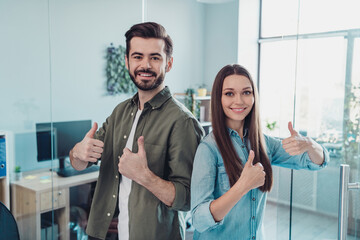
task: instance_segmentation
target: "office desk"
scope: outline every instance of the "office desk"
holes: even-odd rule
[[[25,176],[22,179],[11,183],[11,206],[12,212],[17,222],[20,234],[20,239],[25,240],[29,239],[30,240],[41,239],[41,214],[54,210],[56,219],[59,227],[59,231],[60,239],[69,239],[70,237],[69,225],[70,215],[70,203],[69,188],[96,181],[99,173],[95,172],[69,177],[64,178],[59,176],[54,172],[47,171]]]

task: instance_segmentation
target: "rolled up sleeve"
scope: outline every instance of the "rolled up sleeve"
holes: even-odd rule
[[[186,211],[190,210],[190,183],[195,153],[198,146],[204,134],[203,130],[197,121],[191,118],[177,120],[170,138],[168,150],[169,158],[169,180],[174,184],[175,190],[175,200],[170,208],[179,211]]]
[[[300,155],[292,156],[287,153],[284,149],[280,140],[272,137],[266,136],[267,140],[268,156],[271,157],[271,163],[277,166],[279,166],[294,169],[302,169],[315,170],[319,170],[327,166],[329,159],[329,154],[326,148],[321,145],[323,150],[324,158],[324,162],[320,165],[313,163],[310,158],[307,152]]]
[[[195,156],[194,165],[192,176],[191,189],[191,203],[192,223],[194,227],[198,232],[202,232],[215,227],[222,224],[222,221],[216,222],[213,217],[210,210],[210,205],[214,198],[214,194],[215,184],[217,173],[216,155],[212,152],[208,145],[201,143],[198,148]]]

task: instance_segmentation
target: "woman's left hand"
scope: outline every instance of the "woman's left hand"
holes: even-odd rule
[[[290,132],[291,136],[282,140],[282,144],[285,151],[289,154],[293,156],[295,155],[299,155],[307,151],[311,148],[312,144],[311,140],[307,137],[305,137],[300,134],[296,131],[294,130],[291,122],[288,123],[288,128]]]

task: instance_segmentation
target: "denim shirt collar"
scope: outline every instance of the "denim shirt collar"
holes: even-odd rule
[[[236,137],[240,137],[237,131],[234,130],[228,127],[228,131],[230,136]],[[245,127],[244,132],[243,138],[247,138],[248,129],[246,128]]]
[[[149,107],[148,106],[153,109],[156,109],[161,107],[171,96],[170,90],[169,90],[168,86],[164,86],[166,87],[158,93],[150,100],[144,104],[145,107]],[[131,100],[132,104],[138,105],[139,97],[138,98],[138,93],[136,93]]]

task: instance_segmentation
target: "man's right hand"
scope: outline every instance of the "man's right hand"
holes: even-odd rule
[[[77,143],[71,151],[71,152],[70,156],[73,167],[79,170],[77,162],[80,161],[88,163],[89,162],[95,162],[101,157],[103,150],[104,143],[100,140],[94,139],[94,135],[97,130],[98,126],[98,125],[95,121],[93,125],[93,126],[90,130],[85,136],[81,142]],[[80,165],[84,166],[84,164],[80,164]],[[84,168],[82,167],[79,166],[80,168]]]

